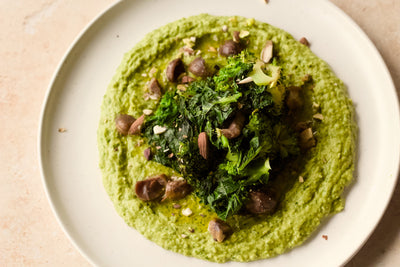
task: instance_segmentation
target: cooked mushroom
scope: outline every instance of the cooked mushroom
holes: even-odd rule
[[[144,201],[151,201],[157,199],[163,195],[167,182],[167,177],[164,173],[155,177],[148,178],[144,180],[140,181],[137,182],[135,186],[135,191],[138,198]]]
[[[209,151],[209,141],[206,132],[201,132],[198,137],[198,142],[199,152],[201,156],[205,159],[209,158],[208,157]]]
[[[192,187],[184,180],[170,180],[172,181],[168,181],[166,185],[165,194],[162,200],[170,199],[171,200],[178,200],[183,198],[188,195],[192,191]]]
[[[171,82],[176,82],[176,81],[180,74],[181,74],[184,72],[185,72],[184,64],[180,58],[177,58],[169,63],[166,70],[166,75],[167,79]]]
[[[221,242],[228,238],[232,231],[231,227],[225,222],[217,218],[215,218],[209,222],[208,229],[208,230],[212,237],[216,242]]]
[[[129,129],[128,134],[133,135],[140,134],[141,128],[144,122],[145,115],[143,114],[133,123]]]
[[[115,120],[116,128],[118,132],[124,135],[127,135],[131,126],[135,121],[135,118],[129,115],[125,114],[119,114],[116,118]]]
[[[301,149],[305,150],[315,146],[316,142],[316,141],[312,132],[312,128],[308,128],[304,130],[299,134],[299,145]]]
[[[244,126],[245,121],[245,117],[242,112],[238,112],[235,116],[235,117],[227,129],[221,129],[221,132],[226,138],[231,139],[238,137],[241,133],[242,130]]]
[[[303,101],[301,93],[301,87],[296,86],[292,86],[287,88],[289,92],[288,97],[287,95],[286,103],[289,108],[292,111],[301,108],[303,105]]]
[[[152,78],[150,81],[148,86],[150,93],[158,98],[161,96],[161,88],[156,78]]]
[[[207,69],[206,63],[204,59],[201,57],[196,57],[189,65],[188,70],[195,75],[199,77],[206,77],[210,75],[210,73]]]
[[[220,46],[219,51],[220,55],[227,57],[239,54],[241,52],[242,48],[240,44],[232,40],[226,40],[225,43]]]
[[[272,191],[268,192],[260,191],[253,191],[249,193],[249,197],[248,201],[246,205],[246,209],[250,212],[254,214],[266,214],[271,213],[274,211],[277,204],[277,200],[275,195]]]

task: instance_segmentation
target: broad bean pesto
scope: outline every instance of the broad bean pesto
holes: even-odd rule
[[[307,239],[325,217],[344,209],[343,189],[352,181],[354,171],[356,128],[352,103],[348,97],[343,82],[337,78],[327,64],[312,53],[305,38],[298,41],[284,31],[265,23],[242,17],[224,17],[202,14],[173,22],[151,32],[125,55],[104,96],[98,133],[98,145],[104,186],[120,216],[130,225],[152,241],[171,251],[215,262],[240,261],[251,261],[273,257],[299,245]]]

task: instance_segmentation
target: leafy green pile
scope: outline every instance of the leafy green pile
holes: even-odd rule
[[[270,66],[271,70],[275,72],[275,80],[271,79],[267,82],[237,84],[239,81],[257,72],[259,67],[253,55],[245,51],[228,59],[227,65],[220,69],[218,73],[212,77],[193,82],[188,86],[186,91],[177,90],[169,91],[164,94],[155,113],[147,119],[143,131],[154,153],[154,160],[181,173],[186,180],[194,187],[196,193],[204,203],[208,204],[222,220],[242,210],[250,190],[265,187],[268,182],[271,168],[270,161],[279,161],[299,153],[297,138],[289,126],[284,123],[287,112],[283,102],[285,95],[285,89],[278,81],[280,68],[275,60]],[[235,116],[239,112],[245,116],[245,125],[239,137],[232,139],[228,139],[222,134],[220,129],[227,128]],[[210,158],[205,159],[200,155],[198,145],[198,137],[201,132],[206,132],[211,145]],[[165,132],[155,135],[152,129],[156,126],[162,126],[167,128]]]

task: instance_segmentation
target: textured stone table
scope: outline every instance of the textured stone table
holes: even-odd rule
[[[39,114],[47,86],[56,67],[68,47],[85,25],[115,0],[0,0],[0,116],[1,120],[0,133],[0,266],[89,266],[88,262],[80,255],[67,238],[58,224],[45,196],[39,172],[36,145]],[[389,68],[399,93],[400,85],[400,0],[331,0],[354,19],[374,42]],[[400,186],[398,185],[390,204],[382,220],[366,244],[346,266],[400,266]]]

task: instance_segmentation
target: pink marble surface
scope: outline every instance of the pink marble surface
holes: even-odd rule
[[[2,121],[0,135],[0,266],[90,266],[73,246],[63,232],[52,213],[44,192],[39,171],[36,145],[39,114],[47,86],[56,67],[68,47],[83,27],[101,11],[116,0],[0,0],[0,117]],[[400,0],[331,0],[354,19],[374,42],[388,66],[399,93],[400,85]],[[366,244],[346,266],[400,266],[400,186],[398,185],[388,208],[382,220]]]

